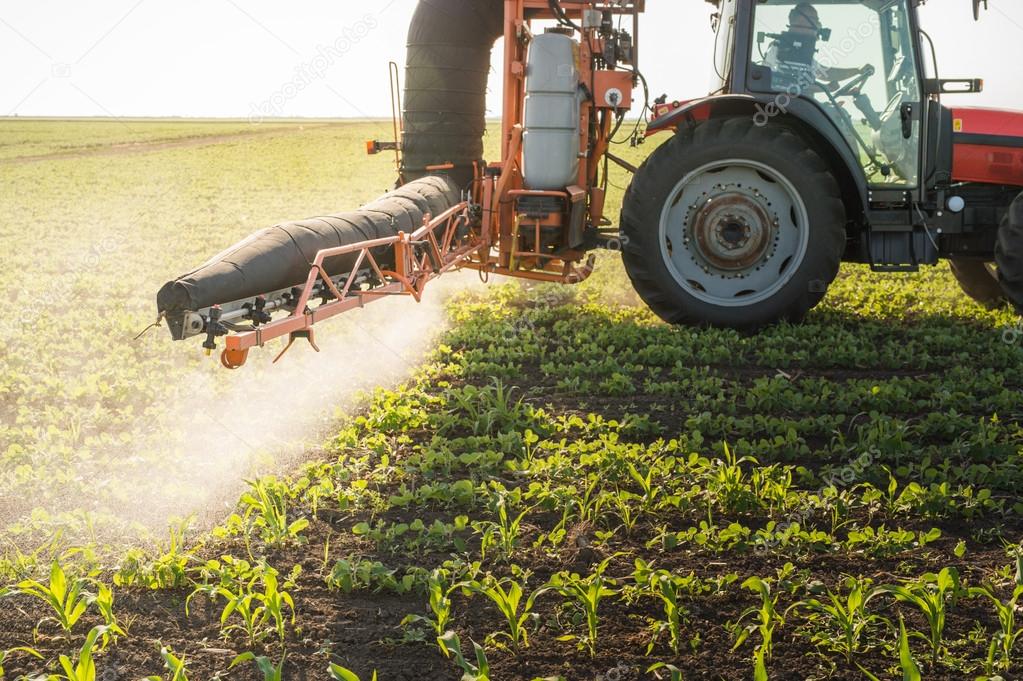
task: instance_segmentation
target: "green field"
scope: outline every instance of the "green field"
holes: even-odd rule
[[[99,549],[110,536],[144,536],[155,526],[162,537],[171,506],[184,516],[208,506],[211,478],[238,484],[253,463],[273,461],[278,443],[247,431],[260,421],[271,434],[282,429],[269,409],[285,378],[262,376],[275,352],[263,352],[246,375],[227,375],[194,346],[170,346],[165,329],[154,330],[136,342],[132,338],[155,319],[155,293],[164,282],[188,270],[231,243],[272,222],[356,206],[386,191],[392,181],[392,163],[381,157],[354,167],[365,138],[385,134],[390,124],[325,125],[320,122],[253,126],[246,123],[107,121],[40,122],[10,120],[0,126],[8,160],[0,162],[4,200],[0,206],[0,237],[4,244],[0,284],[13,306],[0,320],[3,371],[0,380],[0,520],[3,540],[34,550],[59,530],[78,539],[97,533]],[[18,159],[38,155],[40,139],[51,149],[94,149],[78,157],[26,162]],[[187,146],[116,153],[132,140],[166,140],[170,137]],[[202,139],[216,130],[218,135],[239,134],[211,144]],[[310,363],[288,374],[290,380],[313,371]],[[323,340],[345,335],[332,327]],[[314,431],[306,438],[318,443],[323,433]]]
[[[532,681],[536,679],[1014,679],[1023,674],[1016,605],[1023,592],[1023,328],[1009,310],[985,311],[963,296],[945,266],[910,275],[880,275],[850,265],[803,326],[780,325],[757,335],[667,327],[636,301],[615,253],[601,256],[595,276],[575,288],[500,282],[484,287],[458,274],[428,302],[390,301],[325,326],[319,357],[303,347],[274,367],[270,347],[230,374],[192,344],[171,344],[163,328],[132,340],[153,319],[155,290],[227,244],[275,221],[356,206],[389,188],[391,159],[360,157],[364,138],[387,137],[390,123],[280,124],[256,134],[240,123],[135,122],[134,139],[111,122],[0,121],[0,279],[10,305],[0,320],[0,605],[0,665],[11,679],[64,674],[59,655],[76,664],[84,644],[95,658],[94,679],[266,679],[244,652],[284,665],[284,679],[356,678],[327,667],[340,664],[362,679]],[[615,175],[612,215],[628,177]],[[24,159],[72,150],[74,157]],[[637,162],[651,149],[627,150]]]

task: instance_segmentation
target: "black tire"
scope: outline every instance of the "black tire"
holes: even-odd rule
[[[624,264],[638,294],[654,312],[669,323],[754,330],[782,320],[797,321],[821,301],[838,272],[846,244],[846,213],[838,184],[828,165],[807,143],[788,128],[773,123],[758,127],[751,118],[714,119],[683,128],[651,155],[635,175],[624,200],[622,218]],[[800,238],[806,247],[800,261],[791,256],[779,272],[776,291],[764,290],[767,297],[753,304],[742,304],[743,291],[717,305],[697,281],[685,286],[673,272],[674,246],[669,239],[662,249],[661,236],[662,213],[667,216],[682,199],[686,179],[696,170],[731,159],[769,168],[794,188],[805,209],[806,225],[794,228],[806,230]],[[693,210],[701,211],[694,202],[679,229],[688,255],[692,250]],[[745,278],[751,267],[736,277],[720,275],[721,280]],[[721,234],[722,227],[709,227],[716,236]],[[707,281],[716,282],[717,274]]]
[[[997,265],[1000,286],[1006,297],[1019,313],[1023,315],[1023,194],[1020,194],[1011,205],[1007,220],[999,230],[995,253],[995,261]]]
[[[989,263],[980,260],[966,259],[950,259],[949,264],[952,272],[964,293],[979,304],[989,309],[993,309],[1003,306],[1006,302],[1006,297],[1000,284],[997,274],[989,267]]]

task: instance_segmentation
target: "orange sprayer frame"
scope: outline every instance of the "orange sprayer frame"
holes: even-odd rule
[[[456,267],[474,252],[488,245],[485,240],[470,240],[466,243],[458,243],[458,233],[468,219],[468,202],[462,202],[435,218],[426,215],[422,226],[410,235],[402,232],[395,236],[361,242],[319,251],[314,259],[309,273],[291,315],[256,328],[227,337],[222,362],[225,367],[234,369],[244,364],[249,348],[264,345],[267,341],[287,335],[291,340],[275,362],[287,351],[296,338],[305,337],[316,348],[312,332],[313,325],[342,313],[390,295],[411,295],[416,301],[420,300],[425,287],[430,280]],[[357,252],[356,260],[342,288],[338,289],[324,268],[324,259]],[[379,281],[390,282],[368,290],[353,290],[352,284],[367,265]],[[319,280],[327,287],[331,300],[311,310],[307,304]],[[382,269],[373,250],[391,246],[394,250],[394,270]]]

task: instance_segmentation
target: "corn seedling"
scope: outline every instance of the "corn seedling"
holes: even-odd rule
[[[848,594],[843,598],[840,594],[827,590],[827,599],[823,601],[815,598],[806,599],[791,606],[786,612],[794,610],[804,610],[808,612],[810,622],[821,627],[822,631],[812,636],[815,642],[843,655],[847,662],[851,662],[853,656],[859,652],[864,633],[871,625],[885,622],[885,618],[871,614],[867,610],[868,602],[880,592],[857,579],[851,578],[847,582]]]
[[[662,662],[658,662],[647,668],[646,672],[649,674],[663,669],[670,674],[670,681],[683,681],[682,671],[677,666]],[[655,678],[660,678],[660,674],[655,674]]]
[[[93,657],[98,639],[107,633],[105,627],[99,626],[93,628],[87,636],[75,662],[65,655],[60,655],[59,660],[64,675],[55,677],[62,681],[96,681],[97,677],[96,667]]]
[[[584,643],[592,658],[596,654],[596,646],[598,631],[598,610],[600,602],[603,598],[616,594],[618,592],[610,587],[617,583],[612,579],[605,578],[604,572],[613,555],[600,563],[594,573],[584,578],[576,574],[559,573],[552,577],[548,585],[564,596],[573,600],[583,609],[587,624],[587,634]],[[575,635],[559,637],[559,640],[572,640]]]
[[[599,490],[601,479],[600,477],[594,477],[593,481],[588,485],[584,493],[573,498],[571,503],[577,508],[577,521],[585,523],[591,523],[595,521],[599,515],[600,509],[602,505],[602,497]]]
[[[761,597],[760,605],[752,606],[742,613],[733,627],[739,631],[733,649],[737,649],[755,632],[760,633],[761,641],[754,652],[754,679],[766,679],[766,661],[771,659],[773,648],[773,635],[777,627],[784,625],[784,619],[777,611],[778,595],[773,592],[769,581],[756,577],[750,577],[741,586],[755,592]],[[752,623],[739,629],[743,621],[750,618],[754,619]]]
[[[240,629],[244,632],[250,644],[254,644],[265,636],[261,631],[263,625],[266,620],[265,610],[259,605],[258,594],[241,590],[236,593],[229,590],[225,587],[221,587],[216,592],[228,601],[221,615],[222,632],[226,636],[233,630]],[[227,621],[232,615],[236,615],[236,619],[240,619],[242,623],[228,625]]]
[[[350,670],[331,662],[327,670],[331,681],[361,681],[360,677]],[[375,670],[371,677],[370,681],[377,681],[377,673]]]
[[[514,518],[508,513],[506,497],[502,494],[498,498],[497,505],[498,522],[488,521],[480,521],[473,523],[474,530],[481,534],[481,557],[484,561],[488,552],[491,548],[497,548],[499,555],[499,560],[505,560],[512,555],[517,545],[521,530],[521,522],[530,509],[525,509]]]
[[[43,656],[37,650],[27,647],[16,647],[5,650],[0,650],[0,679],[3,679],[5,675],[4,666],[7,659],[18,653],[22,653],[36,657],[38,659],[43,659]]]
[[[450,594],[461,585],[460,583],[448,588],[440,570],[435,569],[427,579],[427,586],[429,594],[429,604],[435,619],[413,614],[406,616],[402,622],[402,627],[415,621],[427,624],[434,630],[438,644],[444,654],[448,653],[441,641],[441,637],[446,633],[448,623],[451,617],[451,604]]]
[[[151,589],[170,589],[183,587],[189,584],[188,565],[193,558],[193,551],[186,549],[186,536],[192,518],[186,518],[171,524],[169,528],[169,538],[166,547],[159,556],[151,559],[141,549],[134,549],[128,552],[114,576],[113,580],[114,586],[144,586]]]
[[[922,676],[919,668],[913,656],[910,648],[909,639],[905,625],[904,619],[900,616],[899,651],[899,658],[900,666],[903,676],[903,681],[922,681]]]
[[[496,380],[490,385],[480,389],[470,385],[460,389],[453,389],[447,394],[456,407],[447,412],[447,422],[439,430],[446,432],[460,423],[468,425],[474,435],[490,435],[509,430],[519,430],[529,422],[530,407],[520,398],[514,399],[515,387],[505,387],[501,381]]]
[[[285,627],[287,620],[285,608],[291,609],[291,624],[294,625],[296,615],[293,598],[287,590],[281,590],[276,572],[268,570],[263,578],[264,590],[261,599],[266,610],[273,621],[275,629],[281,642],[285,640]]]
[[[641,499],[638,495],[624,490],[620,490],[613,494],[607,496],[607,504],[612,506],[611,512],[621,521],[620,527],[624,527],[626,534],[630,536],[640,516],[640,512],[632,507],[632,501],[636,499]]]
[[[641,499],[643,509],[648,511],[654,508],[658,497],[661,491],[661,486],[655,482],[654,478],[657,471],[656,460],[647,470],[645,474],[641,474],[637,468],[632,462],[628,464],[629,475],[636,483],[639,487],[642,493]]]
[[[455,632],[449,631],[442,638],[443,646],[452,653],[456,662],[464,673],[461,681],[491,681],[489,664],[484,649],[472,640],[472,643],[476,659],[476,664],[467,661],[462,651],[460,639]]]
[[[678,656],[682,645],[682,620],[685,615],[685,611],[681,604],[681,594],[686,584],[691,578],[678,578],[663,570],[658,570],[649,574],[645,586],[653,596],[660,600],[663,608],[665,620],[659,623],[659,631],[667,630],[669,637],[669,644],[673,652]],[[649,643],[647,654],[651,653],[657,637]]]
[[[55,560],[51,565],[49,581],[45,584],[34,580],[27,580],[20,582],[12,593],[19,593],[31,596],[45,603],[54,614],[42,621],[56,621],[65,632],[69,632],[87,610],[91,595],[84,591],[89,581],[82,578],[74,578],[69,581],[59,562]]]
[[[264,656],[257,656],[251,652],[245,652],[234,658],[229,667],[233,668],[238,665],[252,660],[261,674],[262,673],[264,681],[284,681],[284,666],[287,656],[286,651],[283,655],[279,663],[275,665],[270,659]]]
[[[1019,600],[1023,593],[1023,585],[1017,584],[1014,588],[1011,598],[1003,602],[995,592],[994,588],[989,585],[983,587],[973,588],[969,590],[970,595],[983,597],[988,599],[994,607],[999,621],[1000,629],[995,635],[990,644],[989,658],[993,658],[997,654],[999,665],[1002,670],[1009,671],[1012,665],[1012,659],[1013,651],[1017,642],[1023,633],[1023,629],[1017,626],[1015,616]]]
[[[111,635],[117,635],[126,636],[126,632],[122,628],[118,622],[113,610],[114,604],[114,597],[113,592],[110,587],[105,584],[99,583],[97,594],[90,599],[90,603],[96,607],[104,621],[106,631],[103,635],[103,647],[107,647]]]
[[[160,645],[160,654],[163,660],[166,668],[171,674],[169,681],[188,681],[185,659],[184,656],[176,656],[170,648]]]
[[[727,444],[724,447],[724,460],[715,460],[707,473],[707,482],[708,516],[714,505],[725,511],[734,512],[744,512],[756,509],[759,505],[759,501],[743,468],[743,464],[759,465],[758,461],[752,457],[737,457]]]
[[[535,591],[522,604],[523,590],[518,582],[511,580],[497,580],[491,579],[482,584],[478,583],[471,584],[470,588],[476,592],[484,595],[494,603],[504,617],[508,628],[506,632],[501,632],[493,637],[502,636],[507,637],[512,647],[518,648],[520,644],[524,647],[528,647],[528,632],[526,626],[530,619],[535,619],[533,608],[536,598],[550,589],[542,588]]]
[[[917,632],[911,634],[927,641],[930,647],[932,664],[936,666],[941,655],[946,618],[947,602],[950,597],[957,597],[960,589],[958,572],[953,568],[944,568],[937,575],[931,574],[924,575],[919,581],[902,585],[887,585],[879,587],[880,591],[894,595],[897,600],[908,603],[916,607],[927,620],[929,628],[928,636]]]
[[[288,486],[272,478],[249,481],[250,490],[242,496],[241,503],[246,506],[245,519],[251,522],[259,530],[264,543],[273,546],[281,546],[292,540],[300,540],[302,531],[309,525],[308,519],[302,518],[289,522],[288,513]]]
[[[299,571],[294,571],[291,579],[287,580],[281,588],[276,570],[263,564],[261,571],[247,584],[233,587],[225,586],[206,586],[198,588],[189,596],[189,600],[198,593],[203,593],[213,598],[224,598],[226,602],[220,618],[222,632],[225,636],[236,630],[243,631],[251,646],[265,638],[268,633],[264,626],[272,620],[274,629],[282,643],[285,637],[286,609],[291,609],[291,624],[295,622],[295,611],[293,599],[287,589],[293,586],[293,580]],[[241,622],[227,624],[232,617]],[[262,590],[257,589],[257,582],[262,582]]]
[[[170,648],[158,643],[159,652],[164,662],[165,667],[171,675],[167,681],[189,681],[188,679],[184,656],[179,657],[172,652]],[[162,677],[158,676],[148,676],[141,681],[164,681]]]

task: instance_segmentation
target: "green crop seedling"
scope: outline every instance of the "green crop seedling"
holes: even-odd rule
[[[59,658],[59,663],[65,674],[55,677],[61,681],[97,681],[97,673],[95,661],[93,656],[97,649],[97,640],[107,633],[105,627],[99,626],[91,629],[81,648],[76,661],[62,654]]]
[[[187,532],[192,522],[190,518],[170,523],[168,543],[161,547],[159,554],[151,559],[146,552],[139,549],[131,549],[123,559],[119,568],[114,574],[113,581],[115,586],[144,586],[151,589],[173,589],[189,585],[188,570],[189,564],[194,560],[193,551],[188,547]]]
[[[238,665],[250,661],[254,662],[257,668],[263,677],[263,681],[285,681],[284,671],[284,667],[287,657],[287,653],[283,654],[280,661],[276,664],[266,656],[258,656],[251,652],[245,652],[235,657],[228,668],[233,668]]]
[[[157,648],[162,659],[163,659],[165,668],[171,675],[166,681],[189,681],[184,657],[179,657],[168,647],[162,644],[158,643]],[[164,681],[163,677],[157,676],[149,676],[143,681]]]
[[[917,632],[912,634],[926,641],[930,647],[932,665],[936,665],[943,651],[944,633],[949,598],[957,598],[960,587],[958,572],[955,568],[944,568],[937,574],[927,574],[919,580],[901,585],[884,585],[879,587],[880,591],[894,595],[897,600],[908,603],[916,607],[924,617],[928,625],[928,634],[924,635]]]
[[[1023,595],[1023,584],[1015,584],[1010,597],[1003,601],[992,586],[974,587],[969,590],[970,595],[986,598],[993,607],[997,615],[1000,628],[996,633],[990,644],[990,656],[997,654],[999,668],[1006,672],[1011,669],[1013,662],[1013,652],[1019,639],[1023,634],[1023,629],[1017,624],[1016,617],[1019,600]]]
[[[473,527],[481,536],[481,556],[485,560],[490,549],[497,549],[498,559],[504,560],[512,556],[518,544],[522,521],[530,509],[524,509],[514,517],[508,513],[507,500],[505,494],[500,494],[496,502],[497,522],[489,521],[480,521],[473,523]]]
[[[88,580],[81,578],[68,578],[58,561],[52,561],[48,583],[44,583],[33,580],[25,580],[17,584],[16,592],[31,596],[47,605],[52,614],[43,621],[54,621],[66,632],[70,631],[85,613],[92,598],[85,590],[88,585]]]
[[[219,617],[224,637],[237,630],[243,631],[250,646],[260,642],[271,632],[276,633],[281,642],[285,640],[289,609],[291,613],[290,622],[294,625],[295,611],[293,598],[287,589],[291,587],[298,570],[293,571],[293,576],[280,585],[278,571],[264,564],[247,583],[239,583],[233,586],[213,585],[197,588],[188,598],[201,593],[213,599],[224,598],[225,604]],[[267,623],[272,623],[272,627],[266,628]]]
[[[327,669],[331,681],[361,681],[360,677],[350,670],[334,663],[331,663]],[[370,681],[377,681],[377,674],[375,670],[371,677]]]
[[[464,673],[461,681],[493,681],[490,672],[490,667],[484,648],[474,641],[472,643],[475,656],[475,663],[466,659],[462,650],[460,638],[455,632],[448,632],[442,639],[444,649],[450,651],[457,663]]]
[[[242,495],[241,502],[245,509],[244,518],[256,527],[265,543],[275,546],[280,546],[287,542],[301,539],[301,533],[310,524],[306,518],[300,518],[289,521],[289,489],[287,485],[272,478],[265,478],[249,482],[250,491]]]
[[[4,666],[5,662],[17,654],[23,654],[32,656],[38,659],[43,659],[43,656],[35,649],[28,647],[21,646],[4,650],[0,650],[0,679],[3,679],[5,675]]]
[[[767,679],[766,662],[770,660],[773,652],[774,634],[778,627],[784,625],[784,619],[777,609],[779,595],[772,590],[771,581],[754,576],[749,578],[742,584],[743,588],[756,592],[760,599],[760,603],[745,610],[733,626],[737,638],[732,650],[738,649],[753,633],[760,633],[760,642],[754,650],[754,679]],[[747,619],[752,619],[751,624],[742,627],[742,622]]]
[[[788,611],[801,610],[809,612],[809,623],[814,626],[813,641],[844,656],[847,662],[851,662],[854,655],[860,652],[864,635],[872,625],[887,623],[883,617],[868,612],[867,607],[871,599],[880,593],[879,589],[872,588],[869,584],[854,578],[848,578],[845,583],[848,593],[844,596],[828,590],[826,600],[811,598],[800,601],[789,607]]]
[[[598,612],[600,601],[619,592],[612,588],[616,584],[615,580],[605,577],[604,573],[613,556],[601,562],[589,576],[583,577],[574,573],[558,573],[551,578],[549,586],[564,596],[570,598],[581,607],[585,615],[587,631],[581,642],[589,652],[591,657],[595,656],[598,636]],[[560,640],[572,640],[578,638],[574,635],[562,636]]]
[[[663,610],[664,620],[655,623],[656,634],[666,631],[669,637],[669,645],[673,653],[679,654],[683,644],[682,626],[686,613],[682,600],[683,594],[691,591],[695,581],[694,576],[684,577],[676,576],[665,570],[651,570],[642,559],[637,559],[635,572],[633,576],[642,594],[651,596],[659,600]],[[656,635],[647,647],[648,656],[652,651],[657,640]]]
[[[463,586],[462,582],[449,587],[441,570],[435,568],[427,579],[427,587],[429,595],[429,605],[433,614],[433,619],[413,614],[406,616],[402,622],[403,626],[410,623],[419,622],[428,624],[434,631],[438,645],[444,654],[448,653],[441,639],[448,630],[448,624],[451,618],[451,610],[452,606],[450,595],[453,591]]]
[[[505,620],[508,629],[492,638],[505,637],[513,648],[529,646],[527,623],[536,618],[533,610],[536,599],[550,589],[542,588],[536,590],[523,602],[523,588],[519,583],[510,579],[500,580],[490,578],[483,583],[475,582],[469,584],[470,589],[485,596],[495,604]]]

